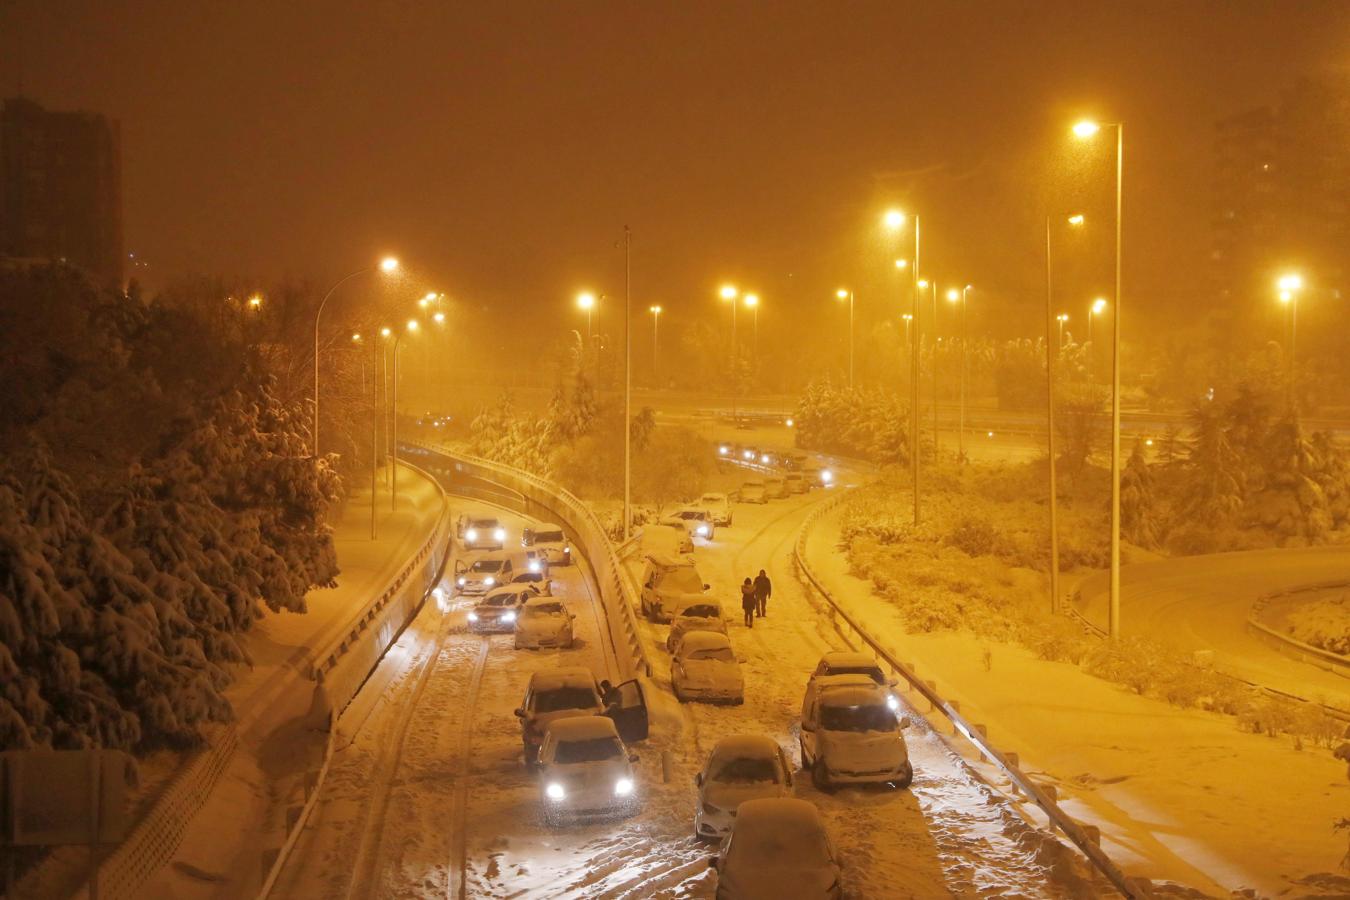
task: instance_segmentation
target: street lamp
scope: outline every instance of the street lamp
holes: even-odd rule
[[[337,289],[346,282],[358,276],[374,270],[369,267],[355,271],[336,282],[323,297],[315,314],[314,327],[313,368],[314,393],[313,406],[313,432],[311,440],[313,455],[317,460],[319,453],[319,327],[321,314],[328,301]],[[399,269],[399,262],[395,257],[386,256],[378,264],[378,269],[386,275],[391,275]]]
[[[263,303],[262,296],[255,294],[248,299],[248,306],[255,311],[258,311],[261,307]]]
[[[392,462],[391,473],[391,510],[396,510],[397,494],[397,471],[398,457],[397,434],[399,366],[400,339],[406,334],[416,333],[419,329],[419,322],[415,319],[409,319],[405,324],[405,328],[394,336],[392,355],[393,359],[393,369],[391,407],[391,458]]]
[[[743,296],[743,302],[746,307],[752,310],[753,328],[753,339],[752,348],[756,365],[758,362],[758,353],[757,349],[758,341],[758,330],[757,325],[759,302],[758,294],[748,293]]]
[[[1057,349],[1062,350],[1063,344],[1063,336],[1065,323],[1070,319],[1068,313],[1060,313],[1055,318],[1058,324],[1058,338]]]
[[[649,307],[649,311],[653,317],[653,372],[658,388],[660,385],[659,356],[659,317],[663,310],[660,305],[654,305]]]
[[[595,294],[587,291],[578,294],[576,300],[577,307],[585,311],[587,315],[587,343],[589,344],[593,338],[593,311],[596,305],[597,301]]]
[[[1289,323],[1289,345],[1288,362],[1286,367],[1287,401],[1291,416],[1297,416],[1295,377],[1298,297],[1304,286],[1303,277],[1296,273],[1289,273],[1278,277],[1276,284],[1279,302],[1285,306]]]
[[[732,315],[732,363],[731,380],[733,408],[733,425],[738,424],[738,392],[739,358],[737,334],[737,311],[739,292],[735,286],[725,283],[719,290],[719,295],[722,300],[730,303]]]
[[[1115,261],[1115,284],[1112,331],[1112,371],[1111,516],[1110,597],[1109,632],[1112,638],[1120,638],[1120,480],[1121,472],[1120,449],[1120,415],[1121,411],[1120,358],[1122,283],[1123,122],[1106,123],[1116,129],[1116,158]],[[1081,121],[1073,126],[1073,134],[1082,140],[1096,135],[1103,126],[1095,121]]]
[[[906,270],[909,264],[908,260],[903,258],[895,260],[895,267],[899,270]]]
[[[914,525],[918,527],[920,516],[920,499],[918,433],[918,397],[919,361],[917,349],[920,333],[920,325],[917,316],[919,297],[918,275],[921,263],[920,217],[916,214],[913,218],[914,248],[910,269],[912,277],[911,286],[911,314],[912,318],[911,341],[911,421],[910,440],[911,470],[913,485],[913,511]],[[883,214],[883,226],[893,232],[898,232],[906,224],[906,215],[898,210],[892,209]]]
[[[934,440],[934,457],[935,465],[938,458],[940,445],[938,410],[938,351],[941,338],[938,334],[938,319],[937,286],[935,280],[931,282],[921,279],[917,285],[922,289],[927,289],[930,293],[934,340],[932,350],[932,408]]]
[[[909,343],[910,341],[911,323],[913,319],[913,315],[909,313],[906,313],[901,316],[905,323],[906,333],[906,342]]]
[[[849,308],[849,325],[848,336],[849,358],[849,386],[851,391],[854,387],[854,320],[855,296],[852,290],[841,288],[836,291],[836,298],[840,301],[847,299]]]
[[[968,284],[959,290],[952,288],[947,293],[947,300],[954,304],[959,301],[961,305],[961,338],[962,350],[960,384],[960,410],[958,436],[958,458],[964,463],[964,429],[966,402],[966,389],[968,362],[966,315],[969,293],[973,287]]]

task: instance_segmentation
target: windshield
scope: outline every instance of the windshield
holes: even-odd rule
[[[655,585],[658,589],[688,593],[702,593],[703,585],[697,572],[691,567],[682,567],[667,571],[660,575]]]
[[[542,531],[534,533],[534,541],[537,543],[559,543],[564,541],[564,537],[561,531]]]
[[[717,767],[712,775],[712,780],[725,783],[769,783],[778,784],[781,778],[778,767],[773,760],[764,758],[753,758],[741,757],[727,760]]]
[[[481,529],[494,529],[498,524],[496,519],[475,519],[470,521],[470,527]]]
[[[554,755],[554,762],[562,764],[596,762],[619,758],[622,756],[622,748],[617,738],[608,737],[591,740],[559,742]]]
[[[730,647],[699,650],[690,653],[687,658],[693,660],[711,660],[729,662],[735,662],[735,657]]]
[[[494,573],[499,572],[503,564],[502,560],[479,559],[472,564],[469,571],[477,573]]]
[[[512,606],[517,603],[518,597],[516,594],[500,594],[487,598],[484,605],[493,607]]]
[[[681,616],[699,618],[715,618],[720,615],[720,611],[717,606],[706,604],[700,604],[688,607],[681,613]]]
[[[881,732],[892,732],[899,729],[895,714],[884,704],[857,706],[821,706],[821,727],[829,731],[858,732],[870,731]]]
[[[562,615],[563,608],[561,603],[537,603],[533,606],[524,607],[526,615],[537,616],[558,616]]]
[[[885,684],[886,680],[883,674],[879,668],[874,666],[858,667],[831,667],[828,673],[830,676],[839,675],[856,674],[865,676],[873,680],[879,684]]]
[[[568,686],[535,693],[533,703],[535,712],[546,713],[574,709],[588,709],[598,706],[594,691],[590,688],[575,686]]]

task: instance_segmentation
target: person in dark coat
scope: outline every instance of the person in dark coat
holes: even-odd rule
[[[753,628],[753,620],[757,607],[757,601],[753,584],[750,578],[746,577],[741,587],[741,596],[742,606],[745,618],[745,625],[749,628]]]
[[[762,568],[753,583],[754,592],[757,604],[757,616],[765,617],[767,601],[772,593],[772,583]]]

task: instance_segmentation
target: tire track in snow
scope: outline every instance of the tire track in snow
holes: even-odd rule
[[[489,640],[484,636],[471,673],[465,716],[461,723],[458,759],[451,822],[453,850],[450,859],[450,875],[447,885],[447,897],[451,900],[464,900],[467,896],[467,818],[468,788],[473,766],[472,743],[474,717],[490,645]]]

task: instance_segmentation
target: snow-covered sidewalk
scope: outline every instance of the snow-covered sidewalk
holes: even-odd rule
[[[983,639],[968,633],[909,634],[896,611],[874,595],[868,582],[851,575],[839,542],[843,505],[817,521],[805,545],[809,563],[840,602],[949,698],[959,701],[968,719],[988,725],[990,738],[1001,748],[1020,753],[1024,770],[1059,788],[1062,805],[1078,819],[1101,826],[1103,847],[1130,874],[1183,883],[1216,894],[1249,887],[1264,895],[1285,892],[1309,875],[1335,872],[1345,841],[1330,825],[1350,807],[1350,789],[1341,766],[1326,749],[1296,749],[1290,739],[1240,732],[1231,717],[1174,707],[1087,675],[1072,664],[1040,660],[1022,646]]]

